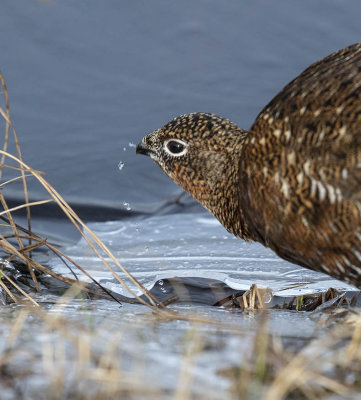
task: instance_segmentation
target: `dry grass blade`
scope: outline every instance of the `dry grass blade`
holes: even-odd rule
[[[54,201],[50,199],[47,200],[42,200],[20,205],[9,209],[3,210],[5,211],[0,212],[0,216],[5,214],[8,215],[8,213],[28,207],[33,206],[45,204]]]
[[[20,313],[18,317],[16,318],[14,323],[11,327],[11,329],[5,341],[5,344],[6,348],[9,348],[14,344],[20,333],[30,312],[33,310],[29,309],[25,309],[20,312]]]
[[[5,113],[1,107],[0,112],[4,118],[6,122],[6,131],[8,134],[11,125],[14,138],[15,144],[18,154],[18,158],[22,161],[22,155],[17,135],[15,130],[11,123],[10,118],[9,104],[8,100],[7,89],[3,78],[1,75],[3,86],[4,94],[6,97],[7,103],[7,108]],[[25,173],[22,167],[21,169],[21,173],[24,191],[25,204],[29,203],[29,199],[26,178]],[[31,216],[30,209],[29,206],[26,210],[27,216],[28,230],[31,231]],[[32,244],[30,240],[29,245]],[[5,136],[5,142],[6,140],[6,134]]]
[[[10,118],[10,112],[8,98],[7,89],[3,77],[0,72],[1,77],[1,81],[3,85],[4,94],[6,97],[6,112],[0,107],[0,112],[4,118],[6,122],[5,142],[7,142],[6,133],[8,138],[8,133],[11,126],[15,143],[18,154],[18,158],[22,161],[22,155],[17,135],[15,130],[11,123]],[[28,190],[27,189],[27,184],[24,170],[21,167],[21,172],[24,190],[25,203],[29,202]],[[31,217],[30,210],[31,209],[27,208],[27,214],[28,228],[31,232]],[[2,160],[4,156],[3,154]]]
[[[6,152],[7,150],[9,139],[9,133],[11,125],[10,116],[10,111],[9,98],[7,89],[3,75],[2,75],[0,71],[0,81],[3,89],[3,93],[5,102],[5,111],[0,107],[0,112],[4,119],[6,124],[5,129],[4,142],[3,151]],[[20,168],[23,185],[24,191],[25,204],[29,203],[29,199],[28,194],[26,178],[24,170]],[[22,156],[20,147],[15,129],[12,127],[15,144],[18,154],[19,159],[22,160]],[[37,290],[40,291],[40,289],[35,275],[30,265],[28,263],[28,268]],[[31,231],[31,219],[30,208],[26,207],[28,230]],[[1,180],[3,170],[3,166],[5,159],[5,154],[3,154],[1,158],[0,171],[0,178]],[[31,245],[31,239],[29,239],[29,245]],[[23,248],[23,245],[18,244]],[[8,207],[4,207],[5,210]],[[4,206],[4,202],[2,201],[2,202]]]
[[[316,350],[312,351],[312,359],[306,351],[302,351],[295,356],[282,368],[278,372],[274,380],[268,390],[263,400],[270,400],[283,399],[292,390],[298,388],[301,390],[307,389],[312,382],[317,382],[317,387],[322,387],[330,391],[338,394],[342,396],[346,395],[349,390],[348,387],[322,374],[318,369],[319,360],[317,363],[313,362],[320,359],[323,352],[327,351],[327,347],[325,347],[324,343],[320,343]],[[315,348],[314,343],[311,342],[312,348]]]
[[[32,303],[36,306],[39,307],[39,304],[33,299],[23,290],[8,276],[7,275],[3,270],[1,274],[1,275],[7,280],[11,283],[11,285],[15,288],[25,297]]]
[[[3,187],[17,180],[22,179],[22,176],[18,176],[16,177],[15,177],[4,182],[0,184],[0,187]],[[30,177],[33,175],[29,174],[25,174],[25,177]],[[3,167],[4,167],[3,163],[2,166]]]
[[[0,285],[2,288],[7,294],[14,302],[14,303],[18,303],[19,302],[18,300],[11,292],[3,282],[1,277],[0,281]],[[0,277],[3,273],[4,272],[0,272]]]
[[[10,224],[12,228],[15,235],[16,235],[20,250],[24,248],[24,244],[19,236],[17,229],[12,217],[11,212],[8,207],[4,197],[0,192],[0,200],[3,206],[4,210],[4,212],[0,213],[0,218],[2,214],[6,214],[8,216]],[[37,279],[33,270],[30,264],[27,261],[27,266],[35,286],[38,292],[40,292],[40,288]],[[29,240],[29,245],[31,244],[31,240]]]
[[[348,323],[354,326],[354,331],[352,336],[351,341],[347,349],[345,361],[348,363],[350,363],[357,359],[361,360],[361,310],[354,314],[349,316],[347,320]]]
[[[5,120],[6,122],[4,140],[3,151],[7,151],[9,136],[10,122],[10,109],[9,102],[8,93],[4,78],[0,71],[0,82],[2,86],[5,103],[5,116],[6,116]],[[0,164],[0,179],[2,178],[2,174],[3,170],[1,166],[4,164],[5,156],[6,155],[2,155],[1,157]]]
[[[22,254],[30,253],[36,249],[46,245],[46,240],[41,240],[40,242],[36,243],[34,243],[30,246],[24,247],[23,249],[19,250]],[[16,258],[15,255],[11,255],[11,256],[7,258],[6,262],[9,262]],[[6,236],[3,238],[8,239],[15,236],[14,235],[10,237]],[[24,236],[20,236],[21,238],[25,238]]]
[[[21,171],[22,169],[22,168],[14,166],[15,165],[8,164],[2,163],[4,164],[0,164],[0,168],[6,169],[10,169],[16,171]],[[43,171],[33,169],[34,172],[35,170],[38,174],[42,175],[45,175],[45,172]],[[18,179],[22,179],[22,178],[21,174],[18,178],[17,176]],[[30,174],[26,177],[32,176],[34,175]]]
[[[196,354],[201,351],[202,345],[202,338],[194,327],[189,330],[188,335],[189,337],[188,344],[182,363],[179,377],[177,386],[174,395],[174,400],[186,400],[192,398],[191,388],[191,384],[193,377],[191,371],[193,365],[195,361],[194,359]]]

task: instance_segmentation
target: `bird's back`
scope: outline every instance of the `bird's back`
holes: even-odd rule
[[[325,272],[361,287],[361,71],[361,44],[356,44],[335,53],[312,65],[291,82],[262,110],[251,128],[240,163],[240,190],[239,195],[242,207],[248,210],[247,222],[254,238],[271,247],[282,257],[307,267]]]

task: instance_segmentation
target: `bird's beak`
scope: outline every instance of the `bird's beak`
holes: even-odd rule
[[[136,150],[136,154],[142,154],[147,155],[149,156],[152,151],[152,150],[147,147],[143,142],[141,142],[137,145]]]

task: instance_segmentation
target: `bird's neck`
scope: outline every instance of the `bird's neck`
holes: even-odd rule
[[[236,131],[234,135],[229,137],[229,143],[222,152],[210,152],[210,154],[203,154],[199,155],[204,159],[199,164],[204,166],[204,180],[205,184],[198,187],[196,193],[192,193],[197,200],[216,217],[229,232],[246,240],[250,240],[254,239],[250,235],[245,211],[242,207],[241,202],[240,191],[247,189],[240,186],[240,173],[239,168],[247,133],[241,130],[241,134]]]

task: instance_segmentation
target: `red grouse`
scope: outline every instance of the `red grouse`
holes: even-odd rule
[[[246,131],[229,121],[212,114],[196,113],[179,116],[161,128],[147,135],[137,147],[137,153],[149,155],[163,170],[167,175],[195,198],[219,220],[227,230],[243,239],[257,241],[272,249],[282,258],[308,268],[323,272],[361,288],[361,42],[336,52],[313,64],[285,87],[261,112],[250,129]]]

